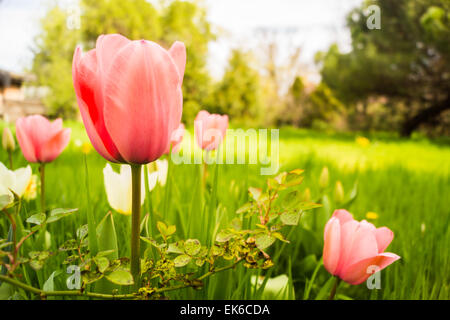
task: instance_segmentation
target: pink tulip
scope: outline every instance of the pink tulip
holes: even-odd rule
[[[69,143],[70,139],[71,129],[67,128],[63,130],[61,118],[52,122],[40,115],[34,115],[20,118],[16,122],[16,135],[23,154],[27,161],[35,163],[35,162],[44,163],[50,162],[57,158]]]
[[[325,227],[324,236],[323,263],[326,269],[333,275],[337,276],[346,282],[355,285],[362,283],[371,275],[370,266],[377,266],[381,270],[401,258],[398,255],[384,251],[391,242],[394,236],[393,232],[386,227],[377,228],[372,224],[364,220],[360,222],[354,220],[352,215],[344,209],[340,209],[335,211]]]
[[[226,131],[228,127],[228,115],[209,114],[207,111],[203,110],[197,114],[194,124],[195,128],[195,134],[198,145],[203,149],[207,150],[211,150],[216,149],[225,137]]]
[[[185,127],[183,123],[180,123],[179,127],[177,129],[173,131],[171,135],[170,142],[167,147],[164,153],[164,154],[168,154],[170,151],[170,147],[172,147],[172,153],[177,153],[181,147],[181,143],[183,139],[185,131]]]
[[[136,164],[144,164],[156,160],[165,152],[170,139],[170,135],[180,124],[182,112],[182,84],[186,60],[186,50],[183,43],[175,42],[170,49],[166,50],[154,42],[143,40],[132,41],[118,34],[101,35],[97,40],[95,48],[83,54],[78,46],[74,54],[72,72],[75,91],[82,118],[89,137],[95,149],[106,159],[113,162]]]

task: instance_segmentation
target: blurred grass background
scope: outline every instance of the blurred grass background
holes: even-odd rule
[[[341,285],[338,290],[338,298],[369,299],[449,299],[450,257],[448,247],[450,242],[450,149],[447,142],[422,139],[408,140],[380,134],[369,136],[369,143],[357,144],[358,134],[329,134],[283,127],[280,131],[280,155],[281,171],[297,168],[305,169],[305,179],[299,190],[311,189],[311,200],[320,200],[321,194],[317,183],[323,166],[327,166],[330,174],[330,185],[325,191],[329,198],[331,211],[340,207],[333,199],[333,191],[336,181],[341,181],[347,198],[356,181],[358,186],[358,195],[347,209],[359,220],[366,219],[367,212],[375,212],[379,218],[371,220],[377,227],[387,226],[395,232],[395,238],[387,250],[400,255],[402,259],[381,272],[381,290],[368,290],[364,284],[357,286]],[[55,251],[66,240],[74,237],[77,227],[87,223],[84,157],[78,141],[88,141],[82,123],[66,122],[73,130],[71,143],[58,159],[47,166],[47,202],[50,207],[80,208],[79,212],[48,226],[52,235],[51,250]],[[163,205],[166,187],[157,186],[151,194],[152,226],[159,220],[177,225],[177,235],[181,238],[201,238],[215,230],[206,230],[203,222],[208,210],[201,207],[198,192],[200,165],[172,165],[170,203],[165,213]],[[305,288],[320,260],[322,252],[323,224],[315,231],[303,223],[289,231],[290,244],[277,243],[268,254],[283,250],[269,276],[291,273],[297,299],[304,298]],[[247,186],[264,187],[267,176],[260,176],[258,165],[225,165],[218,167],[216,221],[223,229],[236,217],[235,211],[247,200]],[[240,267],[212,277],[201,291],[186,289],[171,294],[171,298],[217,298],[221,299],[242,298],[255,298],[249,277],[257,271],[244,272],[244,267]],[[104,188],[102,170],[107,162],[93,150],[87,156],[92,205],[97,222],[110,210]],[[121,257],[129,254],[129,217],[114,213]],[[51,257],[45,268],[33,280],[41,286],[52,272],[61,268],[65,253]],[[314,298],[330,277],[325,269],[320,267],[308,298]],[[25,166],[26,162],[18,148],[14,155],[15,167]],[[305,214],[302,219],[308,220],[314,215],[329,216],[320,208]],[[0,223],[0,235],[6,237],[8,225],[5,218]],[[207,189],[212,190],[212,177],[216,165],[210,165]],[[24,205],[30,216],[36,209],[34,202]],[[57,278],[58,287],[64,287],[65,275]],[[1,150],[0,159],[5,164],[8,156]],[[203,204],[207,205],[210,192],[206,192]],[[150,208],[147,197],[144,213]],[[33,172],[37,173],[37,166],[32,164]]]

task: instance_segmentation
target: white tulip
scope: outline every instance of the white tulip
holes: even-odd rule
[[[13,171],[9,170],[4,164],[0,162],[0,184],[5,188],[14,192],[17,196],[21,197],[24,195],[25,191],[31,180],[32,176],[32,171],[29,165],[27,167],[18,169]]]
[[[115,172],[108,162],[103,171],[105,187],[108,201],[111,207],[118,212],[125,215],[130,215],[132,211],[132,182],[131,167],[128,165],[120,165],[120,173]],[[145,198],[145,183],[143,171],[141,171],[141,206],[144,202]]]
[[[0,210],[2,210],[8,206],[14,201],[14,197],[10,190],[4,187],[0,184]]]
[[[147,164],[148,174],[149,190],[151,191],[155,188],[157,181],[161,186],[165,186],[167,180],[168,166],[168,161],[164,159],[162,160],[157,160],[153,163]]]

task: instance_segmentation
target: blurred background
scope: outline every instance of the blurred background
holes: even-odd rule
[[[234,127],[271,127],[290,126],[315,129],[321,131],[381,131],[403,136],[417,135],[433,137],[450,135],[450,63],[450,2],[446,0],[380,0],[376,1],[348,0],[335,1],[255,0],[152,1],[142,0],[62,0],[56,1],[0,0],[0,116],[8,123],[25,114],[38,113],[77,119],[78,113],[72,84],[71,67],[74,48],[79,44],[86,50],[93,48],[99,34],[120,33],[132,39],[146,39],[154,41],[167,48],[177,39],[187,45],[187,64],[184,84],[184,121],[190,124],[200,109],[229,114]],[[374,3],[379,9],[379,17],[371,7]],[[379,28],[373,28],[374,23],[379,22]]]
[[[388,226],[396,235],[389,249],[403,258],[383,273],[382,290],[369,290],[364,286],[341,286],[339,299],[450,299],[450,293],[450,147],[450,0],[314,0],[200,0],[196,1],[140,0],[0,0],[0,131],[5,126],[11,127],[19,116],[37,113],[64,118],[64,126],[72,129],[71,143],[58,159],[48,167],[46,183],[53,202],[64,208],[80,208],[80,214],[68,217],[62,226],[52,225],[51,251],[74,235],[78,227],[85,222],[89,196],[98,222],[110,208],[104,191],[103,172],[105,160],[92,150],[79,114],[72,83],[71,66],[75,47],[80,44],[85,51],[93,48],[99,34],[120,33],[132,39],[149,39],[168,49],[175,40],[183,41],[187,48],[187,63],[183,86],[184,104],[183,121],[191,132],[195,115],[202,109],[229,115],[231,127],[250,128],[260,127],[279,128],[280,171],[305,168],[305,182],[299,190],[305,198],[325,205],[302,220],[302,224],[292,230],[291,245],[275,244],[273,252],[283,252],[272,271],[274,276],[291,272],[296,298],[307,299],[311,288],[311,298],[320,295],[329,275],[322,267],[312,287],[310,280],[320,264],[323,246],[323,226],[335,208],[347,208],[358,220],[367,219],[379,226]],[[173,166],[173,183],[154,188],[146,205],[154,220],[176,224],[182,238],[190,221],[202,221],[198,189],[199,165]],[[267,177],[259,174],[259,165],[230,165],[219,165],[219,180],[207,186],[218,190],[216,219],[221,227],[228,226],[236,216],[235,211],[247,201],[248,187],[265,187]],[[255,298],[240,290],[246,272],[226,273],[203,291],[176,296],[180,298],[204,297],[220,299]],[[128,239],[129,218],[116,214],[119,244]],[[40,286],[60,266],[62,258],[55,257],[51,265],[38,273]],[[14,152],[14,163],[19,167],[27,165],[18,147]],[[0,235],[8,232],[9,224],[4,218],[0,223]],[[84,191],[84,171],[90,182],[91,195]],[[0,162],[7,163],[8,155],[0,149]],[[30,214],[36,209],[31,201],[25,205]],[[120,246],[120,255],[127,256],[128,246]],[[198,229],[199,237],[207,234],[200,223]],[[165,205],[166,194],[170,194],[169,209]],[[82,167],[89,162],[89,174]],[[65,285],[64,278],[59,277],[60,286]]]

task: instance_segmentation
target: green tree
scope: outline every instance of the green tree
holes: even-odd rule
[[[261,113],[262,106],[260,84],[260,77],[258,72],[251,67],[250,56],[236,48],[232,52],[224,75],[214,91],[209,109],[221,113],[227,113],[233,120],[238,118],[255,123],[259,121],[258,117]]]
[[[79,39],[79,31],[67,29],[66,24],[68,16],[67,12],[56,6],[50,10],[41,22],[43,32],[35,38],[35,52],[32,71],[36,76],[38,85],[49,88],[49,92],[44,98],[45,105],[49,107],[50,113],[68,116],[73,116],[75,113],[75,96],[72,83],[71,69],[71,65],[74,49]]]
[[[191,121],[201,106],[205,104],[206,99],[210,92],[210,80],[205,66],[208,50],[208,44],[214,37],[206,17],[205,9],[192,2],[180,1],[170,1],[162,2],[161,6],[157,8],[146,0],[123,0],[119,1],[99,0],[80,0],[81,16],[81,28],[77,30],[67,28],[68,11],[57,6],[52,7],[41,22],[42,31],[36,40],[34,61],[32,70],[37,76],[37,84],[49,88],[49,93],[43,100],[53,114],[69,116],[76,114],[76,107],[71,74],[71,65],[74,50],[77,44],[82,44],[85,50],[95,47],[95,41],[100,34],[119,33],[131,39],[147,39],[157,42],[167,49],[177,40],[184,42],[187,49],[187,59],[186,70],[183,85],[184,107],[184,120]]]
[[[375,1],[365,1],[363,5],[350,13],[348,17],[348,23],[352,38],[352,51],[346,54],[340,53],[336,46],[332,46],[327,53],[318,57],[323,66],[321,71],[323,82],[335,92],[338,98],[353,108],[359,103],[366,105],[369,100],[378,97],[386,97],[389,101],[388,106],[394,108],[393,113],[405,108],[400,130],[403,135],[409,135],[422,124],[433,120],[444,111],[450,109],[450,40],[450,14],[450,2],[446,0],[419,0],[415,1],[399,0],[379,0]],[[369,30],[366,24],[368,14],[366,9],[373,4],[379,5],[381,14],[381,30]]]

